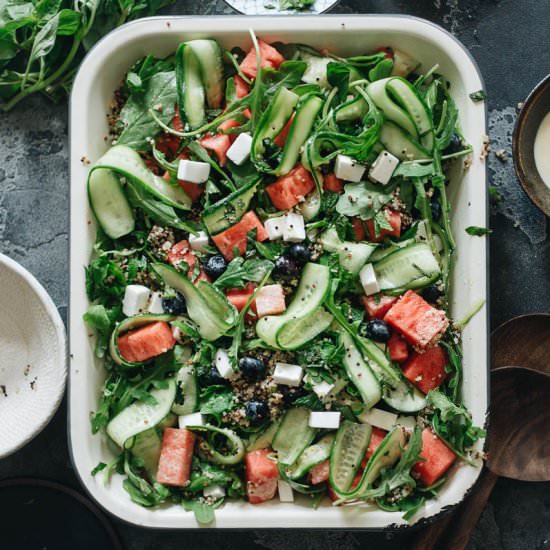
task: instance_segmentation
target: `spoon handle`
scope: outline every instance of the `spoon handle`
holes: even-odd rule
[[[413,543],[412,550],[464,550],[471,536],[487,503],[498,478],[499,477],[485,468],[471,494],[452,512],[440,520],[421,531]]]

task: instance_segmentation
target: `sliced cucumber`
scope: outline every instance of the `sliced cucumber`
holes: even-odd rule
[[[418,389],[404,380],[402,380],[400,384],[395,388],[389,389],[383,396],[383,401],[395,410],[404,413],[412,413],[417,412],[426,407],[427,402],[425,395],[421,393]]]
[[[205,100],[205,90],[201,76],[201,66],[198,58],[190,42],[184,42],[178,48],[176,55],[176,75],[178,102],[181,120],[186,120],[191,129],[199,128],[206,121]]]
[[[168,379],[166,388],[151,390],[150,395],[155,399],[156,403],[152,404],[141,401],[136,401],[124,409],[113,418],[107,426],[106,431],[109,436],[119,447],[123,448],[129,439],[155,426],[166,417],[169,412],[175,397],[176,387],[175,383],[173,379]]]
[[[318,442],[306,448],[299,457],[297,461],[287,470],[287,474],[290,479],[296,480],[302,477],[307,473],[315,466],[329,459],[335,438],[335,433],[329,433],[321,438]]]
[[[285,465],[292,465],[310,444],[318,430],[309,426],[309,422],[310,410],[305,408],[292,408],[287,411],[283,417],[273,440],[272,445],[273,449],[277,451],[278,463]]]
[[[174,403],[171,408],[172,412],[178,415],[185,415],[194,412],[198,406],[198,385],[195,373],[193,367],[188,365],[183,365],[176,374],[175,380],[177,388]]]
[[[357,389],[366,407],[371,409],[381,398],[381,390],[380,385],[370,366],[366,362],[350,336],[346,331],[338,331],[340,342],[344,347],[345,352],[343,362],[346,373]]]
[[[187,426],[186,429],[201,432],[211,432],[226,438],[226,442],[219,447],[229,450],[227,454],[220,452],[206,437],[202,440],[199,453],[206,459],[217,464],[226,465],[231,465],[236,464],[242,461],[245,455],[245,447],[243,441],[233,430],[226,428],[221,428],[208,424],[204,426]]]
[[[317,116],[323,105],[323,101],[317,96],[313,94],[309,94],[301,97],[296,107],[296,114],[291,125],[287,139],[284,148],[281,161],[273,173],[280,176],[289,173],[294,167],[299,157],[301,148],[308,137],[315,122]]]
[[[375,263],[381,260],[390,254],[400,249],[405,248],[412,244],[416,242],[414,237],[400,242],[392,243],[388,246],[380,247],[375,250],[369,259],[371,262]]]
[[[178,209],[190,209],[192,202],[190,197],[184,192],[182,188],[176,185],[172,185],[164,179],[157,176],[150,171],[138,153],[132,149],[124,145],[116,145],[111,148],[96,162],[92,168],[92,172],[100,168],[109,169],[128,179],[148,193],[156,197],[164,203]]]
[[[142,461],[145,470],[151,480],[155,480],[157,472],[159,459],[161,454],[162,440],[158,433],[156,428],[150,428],[134,437],[130,447],[130,451],[134,456]]]
[[[357,97],[343,104],[336,109],[334,113],[334,119],[337,123],[346,122],[362,119],[368,113],[368,104],[362,96],[357,96]]]
[[[207,340],[214,341],[227,332],[235,323],[237,316],[237,312],[234,306],[230,304],[224,294],[211,284],[201,280],[195,286],[187,277],[172,267],[165,264],[155,263],[153,267],[163,280],[165,284],[183,294],[185,298],[188,315],[197,325],[200,335]]]
[[[400,127],[417,139],[419,136],[416,126],[409,114],[405,110],[395,103],[389,95],[386,86],[388,81],[396,77],[390,77],[370,83],[367,87],[367,92],[378,108],[382,110],[386,119],[394,122]]]
[[[418,68],[419,68],[421,64],[418,60],[406,53],[398,49],[394,49],[393,54],[394,62],[392,72],[392,76],[397,76],[406,77]]]
[[[246,449],[248,452],[267,448],[271,446],[274,437],[279,427],[280,420],[276,420],[271,423],[267,429],[259,434],[256,434],[250,437],[246,445]]]
[[[324,301],[330,288],[330,269],[326,266],[309,262],[304,268],[300,283],[291,303],[284,314],[263,317],[256,324],[257,335],[267,344],[273,347],[279,347],[278,340],[279,333],[286,324],[290,322],[287,328],[289,335],[297,327],[297,321],[306,318],[317,312]],[[284,336],[283,340],[292,346],[293,342],[289,340],[288,336]],[[314,331],[308,338],[314,338],[319,332]],[[303,322],[307,324],[307,319]],[[303,334],[300,339],[303,340]]]
[[[297,349],[323,332],[330,326],[333,320],[332,314],[328,313],[324,308],[320,307],[311,314],[286,321],[280,328],[276,336],[277,346],[282,349],[289,350]]]
[[[386,88],[392,96],[411,117],[415,125],[421,140],[422,145],[431,151],[434,145],[434,132],[432,118],[428,108],[412,84],[402,77],[391,77],[387,82]]]
[[[88,182],[88,193],[90,205],[95,216],[102,228],[109,237],[113,239],[117,239],[132,232],[135,226],[135,222],[133,212],[124,193],[123,189],[118,177],[112,170],[100,169],[92,169],[89,175]]]
[[[308,195],[303,203],[300,203],[299,207],[306,222],[310,222],[318,216],[321,208],[321,197],[318,191],[314,190]]]
[[[344,495],[349,491],[354,478],[359,468],[368,448],[372,433],[372,427],[367,424],[360,424],[352,422],[348,420],[344,420],[338,430],[331,452],[329,474],[331,485],[338,495]]]
[[[414,289],[423,287],[433,282],[439,277],[441,270],[439,265],[429,245],[425,243],[416,243],[404,248],[398,250],[387,256],[375,264],[374,267],[380,290],[387,291],[398,289]]]
[[[339,256],[339,262],[342,267],[351,273],[357,274],[365,264],[371,255],[377,248],[377,244],[363,243],[357,243],[349,241],[342,241],[333,227],[325,231],[319,238],[324,250],[331,252],[337,252]]]
[[[431,155],[425,148],[396,124],[390,121],[386,121],[382,127],[380,135],[380,141],[388,151],[402,161],[431,159]]]
[[[118,365],[128,367],[136,367],[145,364],[141,362],[130,362],[123,357],[118,347],[118,336],[123,334],[129,331],[158,321],[171,322],[175,317],[171,315],[161,314],[143,314],[127,318],[117,324],[114,329],[111,336],[109,350],[112,358]]]
[[[211,39],[198,39],[188,42],[196,56],[199,66],[202,80],[206,93],[206,99],[209,107],[213,109],[218,109],[221,105],[224,97],[223,78],[223,67],[222,50],[216,41]]]
[[[259,184],[260,180],[257,180],[242,187],[215,203],[204,209],[202,216],[203,221],[209,233],[212,235],[219,233],[238,222],[246,212],[255,193]]]

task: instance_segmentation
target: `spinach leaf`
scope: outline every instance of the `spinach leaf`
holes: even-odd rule
[[[215,518],[215,509],[219,507],[223,503],[223,499],[221,499],[212,504],[208,503],[202,498],[191,500],[183,500],[182,505],[186,511],[194,512],[195,518],[197,522],[203,525],[209,524],[213,522]]]
[[[472,236],[485,236],[490,235],[491,231],[490,229],[476,226],[470,226],[465,229],[466,233],[467,233]]]
[[[368,77],[370,81],[374,81],[382,79],[390,76],[392,72],[394,63],[393,59],[387,58],[383,59],[368,72]]]
[[[120,317],[121,311],[120,306],[109,309],[102,305],[97,304],[90,307],[83,317],[84,321],[92,328],[96,331],[96,342],[95,353],[98,358],[103,358],[108,347],[111,334],[114,328],[116,320]]]
[[[314,4],[315,0],[279,0],[279,10],[301,10],[306,8]]]
[[[224,386],[213,385],[205,388],[201,391],[200,398],[200,412],[203,414],[209,414],[215,416],[218,421],[220,420],[222,415],[233,409],[235,405],[234,396],[231,388]]]
[[[327,80],[332,86],[338,88],[337,97],[339,102],[345,102],[349,88],[350,68],[343,63],[331,62],[327,66]]]
[[[242,257],[237,257],[230,262],[226,270],[213,284],[219,288],[243,288],[246,282],[259,282],[264,278],[265,274],[273,269],[273,265],[272,261],[253,258],[245,261]]]
[[[124,293],[127,282],[123,272],[119,265],[113,261],[109,260],[108,255],[103,255],[91,261],[89,265],[86,269],[86,289],[88,297],[91,301],[98,301],[103,304],[107,304],[118,301]]]
[[[345,215],[351,217],[359,216],[363,220],[374,218],[377,213],[381,212],[382,208],[392,200],[392,194],[388,192],[383,192],[378,190],[377,186],[369,183],[356,183],[345,185],[344,192],[339,198],[336,209],[339,214]]]
[[[478,90],[478,91],[470,93],[469,96],[471,100],[475,102],[479,102],[484,101],[487,97],[487,93],[483,90]]]
[[[274,261],[283,254],[285,246],[281,243],[272,243],[266,244],[258,241],[254,241],[254,245],[258,253],[263,257],[268,260]]]
[[[120,144],[126,145],[136,150],[141,151],[148,149],[149,145],[148,140],[153,138],[159,133],[160,128],[149,111],[151,109],[155,110],[159,119],[167,125],[175,115],[175,104],[177,99],[176,86],[176,77],[174,71],[156,73],[149,80],[146,89],[142,95],[132,94],[120,113],[120,119],[123,129],[117,141]]]

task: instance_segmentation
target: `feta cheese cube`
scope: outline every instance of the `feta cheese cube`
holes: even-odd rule
[[[426,226],[426,220],[422,220],[418,223],[416,233],[415,240],[419,242],[424,242],[428,240],[428,238]]]
[[[366,167],[350,157],[345,155],[337,155],[335,165],[335,176],[341,179],[352,182],[360,182],[366,169]]]
[[[396,425],[398,416],[396,414],[379,409],[373,408],[364,412],[358,417],[361,422],[367,423],[384,430],[389,431]]]
[[[374,268],[372,263],[368,263],[361,269],[359,273],[360,281],[364,290],[365,294],[368,296],[375,294],[379,292],[379,286]]]
[[[164,309],[162,303],[162,292],[152,292],[151,295],[148,306],[148,312],[154,314],[164,314]]]
[[[271,218],[267,219],[264,223],[264,227],[267,233],[270,240],[275,240],[279,239],[283,237],[284,228],[286,224],[285,216],[278,216],[280,217]]]
[[[306,235],[305,230],[304,219],[302,215],[293,212],[289,212],[285,217],[285,224],[283,228],[283,240],[286,242],[300,242],[306,239]]]
[[[216,499],[222,498],[224,497],[226,493],[225,488],[219,485],[210,485],[212,486],[205,487],[203,490],[203,496],[206,498],[210,497]]]
[[[405,430],[409,431],[413,431],[416,425],[416,420],[414,416],[401,416],[401,415],[397,417],[397,422],[396,420],[397,425],[402,426]]]
[[[256,310],[258,317],[263,317],[267,315],[274,315],[279,314],[285,311],[286,307],[284,291],[280,284],[265,285],[257,294],[255,300]]]
[[[125,293],[122,304],[122,310],[125,316],[130,317],[147,311],[147,306],[149,302],[150,294],[150,289],[142,285],[128,285],[125,290]]]
[[[317,382],[311,380],[312,389],[317,396],[321,399],[327,397],[334,388],[336,384],[330,383],[325,381]]]
[[[292,488],[288,482],[278,479],[278,490],[279,498],[280,502],[294,502],[294,497]]]
[[[178,425],[180,429],[184,429],[188,426],[204,426],[204,416],[199,412],[195,413],[188,414],[186,415],[182,415],[178,417]]]
[[[273,377],[274,383],[291,386],[296,386],[300,385],[304,372],[300,366],[296,365],[279,362],[277,362],[274,370]]]
[[[238,136],[230,147],[227,151],[227,156],[234,164],[239,165],[243,164],[249,157],[251,152],[251,147],[253,139],[249,133],[242,133],[238,135]]]
[[[203,231],[198,231],[198,234],[196,235],[189,233],[189,242],[191,249],[201,252],[204,252],[204,247],[208,245],[209,241],[208,235]]]
[[[183,159],[179,161],[177,179],[198,184],[206,182],[210,173],[210,164],[199,161],[192,161],[187,159]]]
[[[323,411],[324,412],[311,411],[309,419],[309,426],[313,428],[338,429],[340,424],[341,412]]]
[[[216,352],[214,359],[214,365],[218,371],[221,377],[227,379],[232,379],[236,374],[231,365],[231,362],[227,351],[219,348]]]
[[[374,181],[385,185],[389,182],[395,170],[399,164],[399,159],[387,151],[385,150],[380,153],[375,161],[372,165],[369,171],[369,178]]]

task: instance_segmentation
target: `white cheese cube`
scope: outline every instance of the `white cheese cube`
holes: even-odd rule
[[[330,62],[333,62],[333,59],[328,57],[307,56],[307,67],[302,76],[302,81],[308,84],[316,84],[323,88],[330,88],[332,87],[328,81],[327,74],[327,67]]]
[[[416,425],[416,420],[414,416],[398,416],[397,419],[396,423],[400,426],[402,426],[405,430],[409,431],[413,431]]]
[[[321,399],[325,398],[334,389],[335,385],[325,381],[317,382],[312,382],[312,388],[315,394]]]
[[[186,158],[179,161],[177,179],[198,184],[206,182],[210,173],[210,164],[204,162],[187,160]]]
[[[198,231],[197,235],[189,233],[189,242],[191,249],[201,252],[204,252],[204,247],[208,245],[209,241],[208,235],[203,231]]]
[[[277,362],[274,370],[273,377],[274,383],[291,386],[296,386],[300,385],[304,372],[300,366],[296,365],[279,362]]]
[[[184,429],[188,426],[204,426],[204,416],[199,412],[195,413],[188,414],[186,415],[182,415],[178,417],[178,425],[180,429]]]
[[[350,157],[345,155],[337,155],[335,165],[335,176],[341,179],[352,182],[360,182],[366,169],[366,167]]]
[[[397,421],[397,415],[393,413],[385,411],[380,409],[373,408],[363,413],[358,417],[361,422],[367,423],[384,430],[389,431],[396,425]]]
[[[280,502],[294,502],[294,497],[292,488],[289,483],[283,480],[278,480],[278,490],[279,498]]]
[[[421,220],[418,224],[416,233],[415,240],[419,242],[426,242],[428,239],[427,231],[426,226],[426,222],[425,220]]]
[[[375,294],[379,292],[379,286],[372,262],[364,266],[359,273],[360,281],[364,290],[365,294],[368,296]]]
[[[322,411],[324,412],[311,411],[309,419],[309,426],[313,428],[335,429],[339,429],[340,422],[341,412],[336,412]]]
[[[243,164],[249,157],[251,152],[251,147],[253,139],[249,133],[242,133],[238,135],[238,136],[230,147],[227,151],[227,156],[234,164],[239,165]]]
[[[203,490],[203,496],[206,498],[210,497],[216,499],[222,498],[224,497],[226,493],[225,488],[219,485],[210,485],[212,486],[205,487]]]
[[[375,161],[372,165],[369,171],[369,178],[374,181],[385,185],[389,182],[395,170],[399,164],[400,160],[387,151],[385,150],[380,153]]]
[[[125,293],[122,304],[122,312],[128,317],[140,314],[146,312],[150,296],[150,289],[142,285],[128,285],[125,290]]]
[[[267,219],[264,223],[264,227],[270,240],[276,240],[282,238],[284,230],[286,223],[285,216],[278,216],[280,217],[271,218]]]
[[[148,312],[154,314],[164,314],[164,309],[162,303],[162,292],[153,292],[151,295],[148,306]]]
[[[227,351],[219,348],[216,352],[214,359],[214,365],[218,371],[221,377],[225,379],[232,379],[236,374],[231,365],[231,362]]]
[[[286,216],[285,223],[283,230],[283,240],[286,242],[300,242],[306,239],[306,235],[305,230],[304,219],[302,215],[293,212],[289,212]]]

